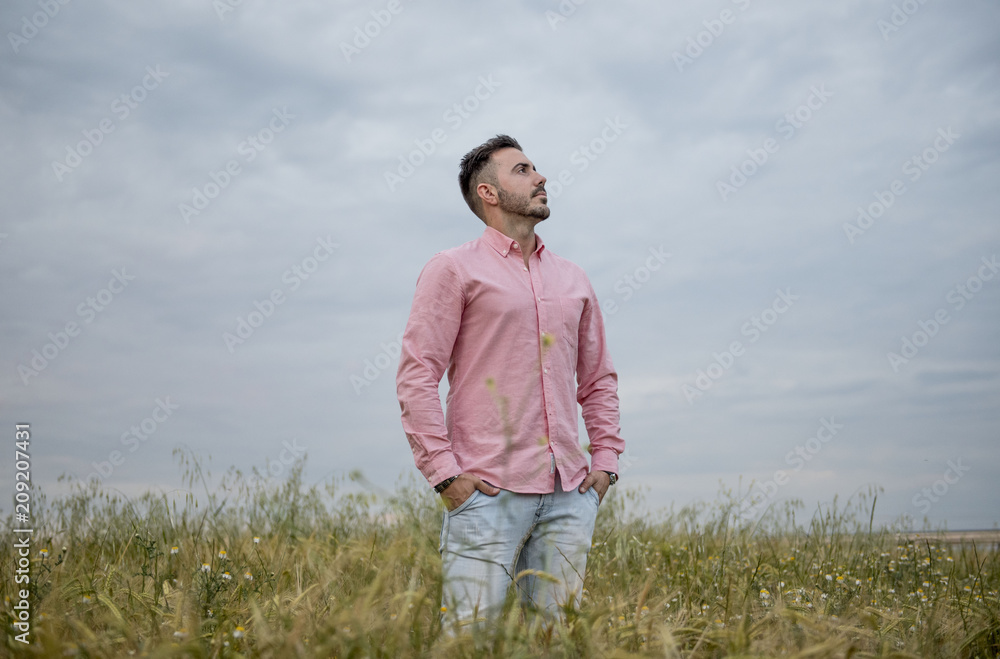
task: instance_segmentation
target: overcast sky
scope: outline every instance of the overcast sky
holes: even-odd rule
[[[105,486],[130,494],[180,485],[176,446],[212,457],[212,472],[257,467],[283,477],[292,458],[307,451],[309,483],[356,471],[386,490],[417,474],[394,398],[399,335],[406,323],[417,275],[432,254],[478,237],[484,228],[460,198],[456,177],[460,156],[496,133],[511,133],[549,181],[551,216],[536,229],[548,248],[585,268],[605,310],[609,346],[618,374],[625,440],[620,487],[641,488],[653,508],[716,500],[721,487],[755,492],[746,516],[797,497],[807,510],[880,486],[876,521],[987,529],[1000,523],[1000,263],[1000,4],[991,0],[808,3],[747,0],[672,3],[543,1],[511,3],[179,1],[158,3],[14,1],[2,5],[0,291],[0,417],[11,444],[16,422],[32,424],[31,478],[51,495],[66,489],[56,478],[100,476]],[[13,492],[13,466],[0,472],[0,492]]]

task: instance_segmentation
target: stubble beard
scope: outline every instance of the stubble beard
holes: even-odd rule
[[[500,186],[497,186],[498,205],[500,209],[508,213],[545,220],[550,214],[550,210],[544,203],[539,206],[532,206],[533,196],[526,196],[508,192]]]

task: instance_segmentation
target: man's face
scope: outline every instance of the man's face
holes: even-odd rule
[[[538,172],[531,161],[519,150],[512,148],[505,148],[494,153],[495,171],[498,183],[497,195],[500,209],[509,213],[536,218],[540,220],[546,219],[551,214],[546,202],[548,198],[544,187],[547,179]]]

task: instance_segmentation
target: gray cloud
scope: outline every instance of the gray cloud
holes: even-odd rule
[[[539,232],[550,248],[585,267],[607,312],[609,342],[620,377],[624,434],[635,459],[622,480],[647,486],[653,507],[714,497],[719,485],[767,481],[781,468],[792,473],[775,498],[800,497],[810,507],[876,482],[886,489],[875,518],[887,523],[903,515],[957,527],[990,527],[1000,521],[997,450],[1000,279],[968,284],[997,250],[998,46],[992,30],[999,10],[993,2],[925,3],[892,32],[893,2],[853,2],[821,7],[733,2],[672,6],[584,3],[552,29],[547,14],[560,3],[522,3],[487,13],[468,5],[436,7],[406,2],[348,61],[344,50],[387,4],[332,3],[294,8],[247,1],[220,17],[208,2],[183,2],[141,7],[122,2],[68,3],[16,51],[9,35],[0,58],[3,220],[0,224],[0,355],[7,369],[0,386],[8,426],[28,420],[34,428],[33,477],[50,491],[62,472],[85,477],[114,450],[130,451],[126,434],[166,396],[180,405],[104,482],[127,492],[179,484],[170,450],[183,444],[212,457],[215,465],[267,466],[293,437],[308,451],[311,480],[358,469],[383,486],[415,470],[398,418],[392,344],[405,323],[416,277],[431,254],[474,238],[483,230],[457,194],[457,162],[468,149],[499,131],[515,134],[553,187],[562,171],[570,175]],[[797,471],[786,457],[831,416],[845,427]],[[942,308],[949,319],[896,371],[888,360]],[[890,191],[895,180],[907,188],[851,242],[843,227]],[[919,497],[958,458],[971,467],[928,512]],[[385,178],[437,131],[444,137],[393,190]],[[753,319],[770,307],[779,289],[800,297],[753,341]],[[4,33],[19,34],[38,3],[21,1],[0,8]],[[689,405],[683,390],[721,358],[718,377]],[[231,352],[224,338],[257,310],[263,322]],[[25,387],[20,370],[51,342],[57,352]],[[615,118],[627,128],[590,158],[582,153]],[[182,208],[215,183],[219,193],[185,223]],[[101,292],[122,268],[135,279],[103,304]],[[339,246],[301,278],[321,238]],[[950,128],[959,138],[908,169]],[[723,199],[718,187],[743,166],[745,181]],[[641,271],[652,248],[671,254],[656,271]],[[52,164],[89,150],[61,179]],[[469,103],[482,78],[496,81],[488,96]],[[276,111],[291,115],[281,131],[266,132]],[[259,309],[275,290],[282,299],[265,318]],[[744,349],[728,368],[724,353],[738,340]],[[58,347],[68,322],[80,331]],[[153,86],[148,67],[168,73]],[[691,59],[679,72],[675,52]]]

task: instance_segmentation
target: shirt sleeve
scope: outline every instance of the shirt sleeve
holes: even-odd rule
[[[462,471],[453,454],[440,399],[439,384],[449,365],[464,311],[464,294],[460,275],[451,259],[439,252],[425,266],[419,275],[408,322],[403,335],[400,360],[396,381],[403,428],[413,453],[416,466],[432,486]]]
[[[596,294],[588,281],[588,297],[585,303],[579,327],[577,375],[577,400],[582,408],[582,414],[589,437],[592,469],[618,473],[618,456],[625,450],[624,441],[621,437],[619,401],[617,393],[618,377],[607,349],[604,325]]]

